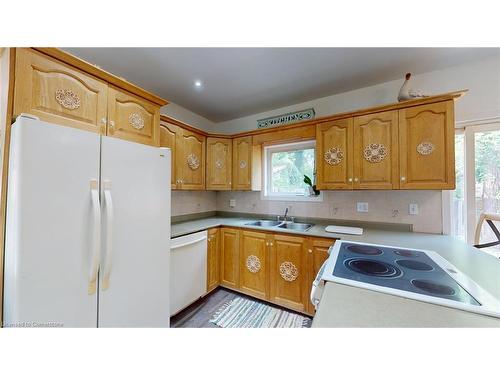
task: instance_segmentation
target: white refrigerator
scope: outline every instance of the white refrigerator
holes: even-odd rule
[[[170,150],[133,143],[72,128],[51,124],[21,115],[12,126],[9,165],[4,279],[4,326],[12,327],[169,327],[170,177]]]

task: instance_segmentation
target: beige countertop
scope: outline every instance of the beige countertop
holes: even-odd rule
[[[242,217],[236,218],[215,216],[207,218],[172,224],[172,237],[175,237],[219,226],[227,226],[309,236],[326,237],[345,240],[385,245],[413,248],[434,251],[438,253],[495,297],[500,300],[500,260],[465,243],[451,236],[388,230],[369,228],[365,228],[361,236],[330,233],[325,231],[325,225],[317,224],[306,232],[294,231],[276,228],[264,228],[246,225],[250,221],[256,220],[251,217]],[[456,310],[428,304],[407,299],[383,294],[383,298],[373,296],[361,302],[360,299],[365,297],[367,293],[382,294],[357,288],[343,286],[328,282],[320,306],[314,321],[314,326],[337,326],[342,313],[336,310],[332,306],[340,307],[336,301],[340,293],[352,295],[353,306],[344,308],[348,310],[356,309],[355,305],[359,302],[359,309],[366,309],[369,305],[379,300],[379,304],[391,300],[392,306],[405,304],[405,310],[410,304],[425,305],[424,311],[446,311],[451,310],[461,312]],[[344,326],[351,326],[360,323],[354,316],[352,321],[346,321]],[[331,312],[331,321],[327,318]],[[487,318],[495,321],[499,320],[494,318]],[[429,320],[424,324],[432,324]],[[467,325],[467,318],[463,323]],[[395,318],[394,322],[400,322]]]
[[[335,328],[374,327],[381,328],[404,327],[436,327],[491,327],[500,328],[500,319],[424,302],[414,300],[392,295],[335,283],[326,283],[324,293],[319,308],[313,320],[312,328]]]

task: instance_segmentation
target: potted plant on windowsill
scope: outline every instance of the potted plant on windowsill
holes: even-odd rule
[[[313,185],[311,178],[306,175],[304,175],[304,182],[308,187],[310,197],[311,196],[318,196],[320,193],[320,191],[316,189],[316,185]]]

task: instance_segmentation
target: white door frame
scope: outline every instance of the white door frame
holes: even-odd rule
[[[466,242],[473,245],[476,225],[475,188],[475,133],[500,130],[500,117],[470,121],[464,121],[456,124],[456,134],[464,133],[464,139],[465,143],[464,166],[465,195],[466,213]],[[443,232],[448,235],[451,231],[451,207],[452,191],[443,191]]]

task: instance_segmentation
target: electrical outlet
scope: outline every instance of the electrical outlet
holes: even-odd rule
[[[229,202],[229,206],[230,208],[234,208],[236,205],[236,200],[234,199],[230,199]]]
[[[357,212],[368,212],[368,203],[366,202],[357,202]]]
[[[409,215],[418,215],[419,213],[419,211],[418,204],[414,203],[410,203],[409,206]]]

